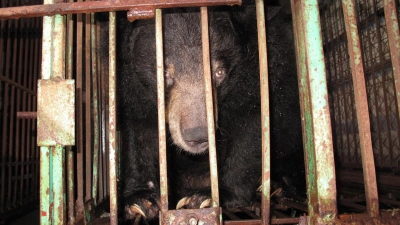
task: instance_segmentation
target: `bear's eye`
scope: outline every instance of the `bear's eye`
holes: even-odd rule
[[[166,88],[168,88],[172,86],[173,84],[173,78],[172,78],[170,73],[167,71],[165,71],[165,82]]]
[[[215,74],[216,79],[217,78],[221,78],[225,76],[226,74],[226,72],[224,68],[218,68]]]
[[[215,71],[214,76],[214,81],[217,86],[219,86],[220,83],[226,78],[227,74],[227,73],[225,68],[219,68]]]

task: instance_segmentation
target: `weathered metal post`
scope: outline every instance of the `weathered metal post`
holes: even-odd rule
[[[40,191],[41,197],[40,208],[41,224],[66,224],[66,205],[64,200],[65,190],[65,171],[64,167],[65,157],[65,146],[70,146],[75,144],[75,104],[74,97],[75,86],[73,80],[65,80],[65,20],[64,16],[58,15],[50,17],[44,16],[43,23],[42,76],[38,82],[38,111],[37,115],[38,133],[38,144],[41,148],[40,163],[41,161],[41,186]],[[47,0],[44,4],[53,4],[55,0]]]
[[[257,27],[258,33],[258,43],[259,59],[260,73],[261,107],[261,113],[262,151],[262,221],[263,225],[270,224],[270,188],[271,184],[270,175],[270,151],[271,153],[270,144],[270,126],[269,97],[268,69],[267,49],[266,24],[264,5],[264,0],[257,0],[256,3]]]
[[[317,0],[292,0],[293,23],[294,23],[296,42],[296,52],[301,105],[302,111],[303,135],[306,165],[306,174],[309,203],[308,207],[310,224],[321,224],[332,223],[337,219],[336,196],[336,187],[332,139],[331,124],[329,110],[326,77],[325,66],[322,45],[318,6]]]
[[[355,5],[354,0],[343,0],[342,3],[347,38],[348,44],[349,56],[352,73],[354,89],[354,94],[356,106],[357,118],[359,133],[361,149],[363,170],[367,205],[367,208],[369,216],[374,218],[379,216],[379,205],[374,158],[373,153],[371,135],[369,114],[368,109],[367,95],[361,51],[361,45],[358,33]]]

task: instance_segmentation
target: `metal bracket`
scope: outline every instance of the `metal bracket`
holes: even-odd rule
[[[193,225],[202,224],[215,225],[219,225],[222,219],[222,214],[221,216],[222,209],[218,207],[214,208],[194,209],[172,210],[167,211],[163,215],[160,211],[160,218],[162,218],[162,223],[160,224],[167,225]]]
[[[38,146],[52,146],[61,145],[66,146],[75,145],[75,80],[66,80],[58,78],[59,79],[43,80],[38,80],[38,109],[37,113],[38,135]]]

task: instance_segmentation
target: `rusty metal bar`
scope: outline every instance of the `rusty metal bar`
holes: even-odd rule
[[[160,180],[160,222],[162,219],[164,214],[168,212],[168,187],[167,166],[166,143],[165,111],[164,81],[164,62],[163,53],[162,18],[162,9],[156,9],[155,18],[156,52],[157,77],[157,81],[158,119],[159,152]]]
[[[259,54],[260,78],[261,102],[261,120],[262,128],[261,126],[262,138],[262,198],[262,214],[261,212],[262,223],[265,225],[270,223],[270,187],[271,183],[270,176],[270,151],[271,153],[270,144],[270,126],[269,97],[268,70],[267,48],[265,16],[264,13],[264,0],[256,0],[256,6],[257,22]]]
[[[40,224],[42,225],[51,224],[51,211],[50,207],[51,203],[50,192],[51,194],[50,177],[50,151],[49,147],[42,146],[40,149]],[[43,79],[49,79],[52,69],[52,59],[51,55],[52,47],[53,36],[51,35],[53,31],[54,17],[43,17],[43,26],[42,49],[41,77]],[[53,0],[45,0],[43,4],[51,4]]]
[[[92,197],[96,206],[97,202],[98,194],[97,196],[98,184],[98,175],[99,177],[98,162],[99,135],[98,112],[98,101],[97,78],[98,74],[97,61],[96,46],[97,40],[96,35],[98,35],[97,31],[100,29],[95,24],[95,18],[93,12],[91,15],[91,43],[92,65],[91,76],[92,82],[91,80],[92,90],[92,98],[91,100],[92,104],[93,126],[93,157],[92,170],[93,174],[92,179]]]
[[[217,158],[215,137],[215,133],[213,101],[213,87],[211,75],[210,56],[209,38],[208,21],[208,12],[207,7],[201,7],[201,16],[202,38],[203,71],[204,73],[205,91],[206,101],[207,123],[208,133],[209,153],[210,175],[211,183],[212,207],[219,207],[219,198],[218,175]],[[222,216],[220,213],[220,224],[222,221]]]
[[[309,85],[309,90],[310,105],[306,105],[303,101],[302,106],[304,111],[303,116],[311,116],[311,124],[303,123],[307,132],[310,128],[313,134],[307,133],[307,139],[305,145],[305,149],[308,153],[307,158],[307,171],[308,189],[310,201],[309,204],[310,219],[313,224],[331,223],[337,219],[336,198],[336,185],[334,169],[334,164],[332,140],[332,134],[330,124],[328,98],[325,71],[325,65],[323,55],[320,24],[318,6],[317,0],[293,0],[292,3],[295,6],[293,11],[295,16],[297,31],[300,26],[303,31],[300,35],[304,35],[304,43],[297,42],[296,48],[299,48],[299,44],[305,46],[305,55],[299,54],[297,58],[305,56],[306,69],[307,73],[300,75],[301,84]],[[305,108],[310,106],[311,111]],[[306,115],[309,111],[312,115]],[[308,97],[301,94],[301,97]],[[311,146],[309,141],[313,141]]]
[[[358,125],[361,148],[363,170],[368,214],[372,217],[379,217],[379,206],[375,168],[375,167],[370,128],[370,122],[368,108],[367,95],[364,76],[363,62],[361,52],[361,46],[359,38],[354,0],[343,0],[342,3],[344,15],[347,38],[349,49],[348,47],[350,58],[350,63],[352,71],[354,90],[355,101],[357,106],[356,108]]]
[[[394,81],[395,85],[397,101],[397,107],[400,114],[400,48],[399,19],[397,16],[396,8],[396,4],[394,0],[384,0],[384,8],[385,20],[386,24],[389,43],[390,53],[392,64]]]
[[[59,14],[74,14],[94,12],[103,12],[135,9],[164,8],[186,7],[207,6],[230,5],[241,5],[241,0],[182,0],[178,1],[170,0],[161,1],[155,0],[105,0],[101,1],[82,2],[68,3],[62,3],[47,5],[39,5],[20,7],[16,7],[0,8],[0,19],[14,19],[26,17],[37,17],[54,15]]]
[[[76,212],[75,219],[77,221],[83,220],[84,210],[84,186],[83,169],[84,155],[83,148],[84,150],[83,139],[83,88],[82,82],[83,76],[83,15],[79,13],[76,17],[77,22],[76,27],[76,89],[76,121],[77,127],[76,131],[77,141],[76,149],[77,147],[76,158],[77,190],[77,194],[76,198],[75,207]],[[77,1],[79,2],[83,0]]]
[[[67,224],[71,225],[75,224],[75,204],[74,206],[75,197],[74,192],[75,194],[74,184],[75,186],[75,179],[74,181],[75,176],[74,157],[75,152],[70,145],[67,149],[67,157],[66,161],[67,165],[67,201],[68,199],[67,206]],[[74,21],[71,15],[67,15],[66,18],[67,23],[66,38],[67,39],[66,46],[66,79],[73,79],[73,53],[74,53],[73,49],[74,43],[73,44],[74,32]],[[68,2],[73,2],[73,0],[68,0]]]
[[[85,202],[89,201],[92,197],[92,152],[92,142],[91,135],[92,131],[91,126],[91,76],[91,68],[92,70],[91,64],[92,60],[91,51],[91,31],[92,27],[91,22],[91,14],[85,14],[85,65],[85,103],[86,101],[85,108],[85,153]],[[90,2],[90,0],[86,0],[86,2]]]
[[[308,81],[308,74],[306,62],[305,37],[303,24],[302,22],[301,1],[291,0],[291,4],[293,19],[293,24],[295,40],[296,58],[300,102],[302,123],[302,130],[304,151],[306,179],[307,185],[308,207],[309,217],[315,217],[318,212],[317,204],[310,204],[317,202],[317,195],[315,191],[317,188],[314,163],[315,161],[315,148],[312,135],[313,131],[311,114],[310,89]]]
[[[109,180],[110,188],[110,224],[114,225],[118,224],[117,203],[117,187],[116,164],[116,156],[115,152],[116,146],[116,98],[115,94],[116,88],[116,17],[116,12],[110,12],[109,15],[109,172],[110,182]]]

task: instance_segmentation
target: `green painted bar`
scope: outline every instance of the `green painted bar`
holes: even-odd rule
[[[158,141],[159,145],[159,155],[160,177],[160,196],[161,206],[160,204],[161,213],[166,213],[168,210],[168,189],[167,166],[166,141],[165,113],[164,81],[164,67],[163,50],[162,27],[162,9],[156,9],[155,16],[155,20],[156,24],[155,29],[156,35],[156,49],[157,83],[157,88],[158,110],[158,127],[159,137]]]
[[[270,172],[270,123],[269,100],[268,66],[267,51],[267,43],[265,18],[264,9],[264,0],[257,0],[256,3],[257,25],[258,35],[258,44],[259,60],[260,72],[261,116],[261,120],[262,128],[261,126],[262,138],[262,200],[262,224],[270,224],[270,185],[271,187]]]
[[[358,126],[361,150],[363,171],[366,197],[368,215],[373,218],[379,217],[379,208],[378,193],[374,159],[371,134],[371,129],[368,106],[366,86],[364,75],[363,63],[361,49],[361,45],[358,33],[357,19],[356,16],[355,4],[354,0],[343,0],[342,5],[347,38],[349,55],[353,81],[355,102],[356,104],[357,122]]]
[[[208,21],[208,11],[207,7],[200,7],[201,15],[202,39],[203,70],[204,74],[205,89],[206,103],[207,123],[208,133],[209,155],[210,173],[211,185],[212,207],[219,207],[219,194],[218,179],[217,156],[216,150],[215,131],[213,101],[213,87],[211,77],[211,71],[209,38]],[[220,217],[222,220],[222,216],[220,213]]]
[[[117,188],[116,165],[116,102],[116,40],[116,12],[110,12],[109,15],[109,168],[110,190],[110,224],[114,225],[118,224],[117,203]]]
[[[40,225],[46,225],[51,223],[50,212],[50,187],[50,155],[48,147],[40,147]],[[44,16],[43,19],[42,52],[41,75],[41,79],[49,79],[51,74],[52,68],[52,60],[51,56],[52,46],[52,40],[53,36],[51,35],[53,30],[53,24],[54,22],[53,17]],[[54,2],[51,0],[45,0],[43,4],[50,4]]]
[[[63,169],[65,164],[65,147],[61,146],[52,147],[52,163],[51,167],[53,171],[52,176],[52,180],[51,184],[53,185],[53,203],[52,224],[65,224],[66,220],[65,216],[66,214],[65,191],[65,170]]]
[[[98,195],[97,197],[98,181],[98,165],[99,143],[99,129],[98,96],[97,79],[98,73],[97,66],[96,43],[97,42],[96,35],[96,29],[94,13],[91,13],[91,48],[92,60],[92,72],[91,76],[92,84],[92,97],[91,99],[92,103],[93,137],[93,154],[92,187],[92,197],[96,206]]]
[[[302,128],[305,163],[307,187],[307,194],[309,203],[308,206],[309,217],[314,218],[318,212],[317,205],[317,200],[318,194],[316,186],[315,155],[313,139],[313,131],[311,113],[311,107],[309,89],[309,85],[307,81],[308,78],[306,62],[306,55],[305,48],[303,23],[301,9],[300,7],[301,1],[297,0],[291,0],[293,20],[293,26],[295,38],[295,43],[298,79],[300,104],[301,108]]]
[[[311,224],[321,224],[332,223],[337,219],[336,196],[336,184],[335,175],[331,125],[328,101],[327,86],[321,36],[318,6],[317,0],[292,0],[293,11],[295,20],[294,25],[296,28],[296,48],[300,93],[301,106],[302,110],[303,136],[305,150],[305,154],[309,203],[308,205]]]
[[[306,61],[308,73],[308,81],[310,86],[311,106],[311,113],[313,129],[313,137],[315,156],[315,168],[316,184],[318,195],[318,214],[319,216],[315,222],[319,224],[330,223],[334,221],[337,217],[336,198],[336,183],[334,165],[334,159],[330,115],[328,101],[327,86],[325,66],[322,44],[320,22],[319,17],[318,4],[317,0],[304,0],[300,3],[303,15],[306,52]]]
[[[50,167],[49,162],[50,164],[49,157],[49,148],[47,147],[40,147],[40,223],[41,225],[45,225],[50,224],[50,185],[49,187],[50,183],[49,177],[50,171],[49,172]]]

